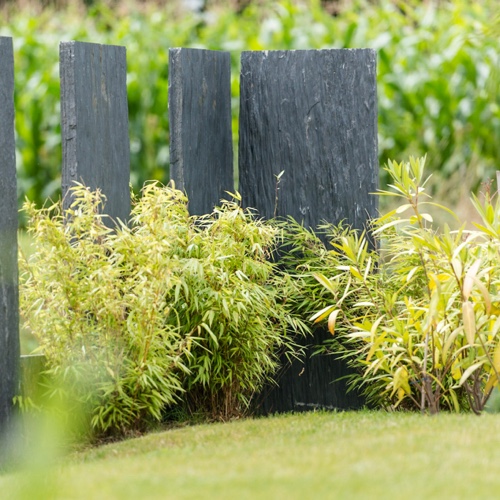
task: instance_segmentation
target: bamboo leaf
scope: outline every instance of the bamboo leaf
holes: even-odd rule
[[[474,279],[478,273],[481,263],[481,259],[477,259],[470,267],[467,271],[464,280],[462,292],[464,300],[468,300],[474,283]]]
[[[355,303],[353,307],[375,307],[375,305],[373,302],[365,301],[361,301],[356,303]]]
[[[490,314],[492,305],[491,304],[491,298],[489,293],[485,285],[476,277],[473,278],[474,283],[479,290],[482,296],[485,303],[485,308],[487,316],[488,315]]]
[[[395,211],[395,213],[399,214],[411,208],[412,208],[413,205],[410,203],[406,204],[404,204],[398,207]]]
[[[351,266],[350,267],[350,273],[356,278],[363,280],[363,277],[359,271],[355,267]]]
[[[384,221],[391,218],[396,214],[397,210],[393,210],[391,211],[390,211],[385,214],[377,219],[376,220],[377,225],[381,225]]]
[[[375,235],[380,233],[383,232],[391,227],[395,226],[399,224],[408,223],[408,219],[399,219],[387,223],[380,227],[375,230],[372,234]]]
[[[368,276],[371,271],[372,261],[372,257],[370,256],[366,264],[366,267],[363,278],[365,282],[368,278]]]
[[[452,401],[455,412],[460,412],[460,406],[456,392],[452,389],[451,388],[449,392]]]
[[[473,304],[469,301],[465,301],[462,305],[462,312],[464,329],[467,341],[470,346],[474,345],[475,336],[476,332],[476,326],[474,310]]]
[[[500,374],[500,341],[495,348],[493,358],[493,366],[496,372],[496,373]]]
[[[313,276],[315,279],[327,289],[334,294],[336,293],[337,289],[337,288],[332,281],[322,274],[318,273],[314,273]]]
[[[461,261],[457,258],[452,258],[450,262],[451,265],[454,273],[459,280],[461,279],[463,270]]]
[[[487,379],[484,390],[484,394],[489,394],[492,389],[497,385],[499,381],[494,371],[492,370]]]
[[[340,313],[340,309],[337,309],[330,313],[328,320],[328,329],[331,334],[334,335],[335,331],[335,326],[338,314]]]
[[[480,361],[475,363],[468,367],[464,372],[461,377],[459,382],[459,386],[462,386],[465,382],[474,372],[480,368],[485,364],[485,363],[484,359]]]
[[[335,305],[329,305],[322,309],[318,312],[313,315],[309,320],[310,321],[314,321],[312,322],[317,323],[321,321],[331,314],[331,312],[335,309]]]
[[[454,219],[459,220],[459,219],[456,213],[447,207],[437,203],[428,201],[424,201],[419,204],[421,205],[430,205],[445,211],[454,217]]]

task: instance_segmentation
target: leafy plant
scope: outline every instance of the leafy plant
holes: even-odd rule
[[[500,276],[498,257],[500,249],[500,203],[487,192],[483,203],[473,196],[473,202],[483,222],[473,232],[462,227],[452,231],[446,225],[441,233],[432,228],[432,215],[425,211],[426,207],[446,208],[431,201],[426,189],[428,179],[423,178],[425,158],[410,158],[410,162],[389,162],[386,169],[392,180],[391,191],[380,191],[380,195],[393,196],[402,201],[401,205],[373,222],[373,236],[377,238],[382,251],[371,250],[365,233],[337,231],[333,240],[332,260],[338,261],[328,274],[318,273],[314,276],[333,296],[333,301],[310,318],[317,323],[328,319],[328,328],[333,336],[328,349],[347,360],[358,372],[351,377],[351,385],[362,387],[369,401],[388,407],[416,408],[436,413],[443,407],[455,411],[470,409],[477,413],[481,412],[500,379],[500,314],[498,289]],[[409,217],[401,217],[406,212],[410,213]]]
[[[166,408],[176,405],[217,418],[225,419],[245,412],[255,391],[271,378],[278,366],[278,354],[282,351],[296,356],[292,333],[306,334],[309,329],[285,307],[283,297],[287,292],[278,286],[275,265],[267,260],[277,241],[278,231],[270,225],[256,220],[235,201],[225,202],[209,216],[189,217],[185,195],[173,188],[151,183],[144,186],[141,198],[135,198],[130,224],[121,223],[111,230],[102,211],[104,199],[99,191],[93,192],[81,185],[73,188],[75,200],[70,209],[63,213],[60,202],[41,210],[27,202],[24,208],[29,217],[28,229],[35,239],[36,249],[28,261],[21,259],[23,274],[21,306],[28,325],[39,340],[41,352],[46,355],[49,375],[61,382],[52,393],[64,391],[91,416],[89,424],[96,435],[142,430],[150,422],[158,421]]]

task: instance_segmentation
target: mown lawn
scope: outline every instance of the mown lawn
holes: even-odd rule
[[[442,415],[431,417],[415,414],[372,412],[360,412],[300,414],[185,427],[147,435],[143,437],[90,449],[67,456],[55,465],[40,464],[36,470],[0,475],[0,498],[63,499],[235,498],[303,499],[316,498],[444,498],[496,498],[500,493],[500,415]]]

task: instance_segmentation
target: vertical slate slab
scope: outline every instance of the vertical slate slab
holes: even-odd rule
[[[62,126],[62,187],[65,209],[71,204],[72,199],[68,191],[75,181],[80,182],[93,189],[100,188],[107,198],[105,212],[114,219],[128,220],[130,213],[130,148],[128,130],[128,106],[126,86],[126,51],[123,47],[77,42],[72,41],[60,43],[61,112]]]
[[[12,38],[0,37],[0,442],[3,433],[11,426],[13,413],[12,403],[13,397],[19,392],[19,358],[20,354],[19,339],[19,310],[18,287],[17,244],[18,217],[14,124],[14,70]]]
[[[192,215],[202,215],[211,212],[214,206],[218,205],[221,199],[229,197],[225,191],[234,191],[233,168],[233,157],[231,123],[230,66],[230,53],[196,49],[175,48],[169,50],[169,110],[170,132],[170,175],[177,188],[186,192],[189,199],[189,210]]]
[[[376,72],[376,52],[368,49],[343,50],[244,52],[241,58],[241,72],[239,150],[239,189],[245,205],[256,208],[263,217],[292,216],[306,226],[314,228],[324,220],[334,223],[344,220],[355,228],[362,228],[367,219],[376,215],[376,198],[369,194],[377,189],[378,179]],[[264,412],[299,410],[321,407],[342,408],[357,407],[362,403],[354,393],[346,394],[346,384],[332,381],[346,373],[346,366],[330,357],[312,357],[308,356],[304,365],[295,362],[281,379],[279,388],[266,395],[263,405]],[[280,181],[279,200],[275,203],[276,177],[281,171],[285,171]],[[327,333],[318,330],[314,343],[320,343]]]

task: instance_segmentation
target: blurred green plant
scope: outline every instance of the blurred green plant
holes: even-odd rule
[[[381,190],[380,195],[399,198],[401,205],[373,222],[373,236],[379,240],[382,252],[371,250],[365,233],[334,228],[329,229],[334,249],[328,252],[330,268],[326,271],[315,273],[314,277],[333,297],[333,302],[318,310],[310,319],[317,323],[325,321],[332,336],[328,349],[345,360],[358,371],[350,377],[351,386],[362,389],[370,402],[389,408],[402,407],[437,413],[442,407],[453,411],[471,410],[480,414],[500,379],[500,267],[497,262],[500,251],[500,200],[487,192],[482,203],[473,195],[473,203],[482,221],[475,231],[467,231],[462,227],[453,231],[446,226],[438,233],[432,226],[432,218],[425,207],[436,206],[427,193],[427,181],[424,177],[425,158],[418,159],[410,158],[409,162],[398,163],[390,161],[385,169],[391,178],[390,191]]]
[[[111,6],[95,2],[90,8],[70,7],[57,11],[49,9],[35,15],[28,12],[11,12],[0,20],[0,34],[13,36],[15,48],[16,120],[20,198],[27,196],[41,205],[48,196],[54,197],[59,190],[61,158],[57,45],[60,40],[76,39],[82,41],[123,45],[127,47],[132,177],[133,186],[138,191],[146,179],[169,180],[168,81],[168,49],[175,46],[194,47],[231,51],[232,67],[233,128],[236,142],[238,133],[239,55],[242,50],[372,47],[378,51],[379,148],[381,164],[396,156],[428,154],[429,162],[447,190],[446,196],[460,197],[463,185],[475,188],[484,180],[491,177],[500,157],[500,55],[498,49],[498,6],[496,0],[427,2],[353,1],[334,16],[329,15],[318,0],[304,1],[251,2],[242,10],[216,1],[202,13],[187,13],[174,4],[136,3]]]
[[[46,357],[47,373],[55,382],[54,396],[63,391],[89,414],[89,427],[94,435],[120,434],[143,429],[151,422],[160,420],[166,408],[177,405],[192,413],[201,413],[215,419],[226,419],[244,414],[248,410],[252,396],[272,377],[279,365],[279,355],[297,356],[300,350],[291,336],[308,334],[308,327],[285,306],[287,289],[278,278],[278,270],[269,260],[280,232],[268,223],[258,221],[235,201],[225,202],[209,216],[189,217],[185,195],[172,188],[148,182],[143,189],[141,198],[135,199],[130,223],[110,230],[101,214],[104,197],[81,186],[74,187],[75,203],[63,214],[60,202],[38,210],[32,202],[26,202],[24,208],[29,217],[28,229],[35,242],[35,250],[27,260],[22,258],[21,308],[26,324],[39,341],[41,351]]]

